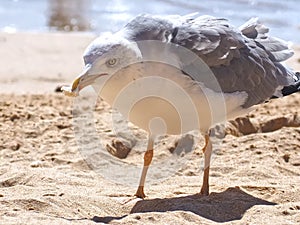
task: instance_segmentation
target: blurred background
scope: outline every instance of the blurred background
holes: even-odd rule
[[[145,1],[137,0],[43,0],[0,0],[0,31],[11,33],[20,31],[23,32],[43,32],[47,31],[80,32],[88,32],[99,33],[105,31],[116,31],[122,27],[128,20],[140,13],[167,14],[186,14],[194,12],[228,18],[232,24],[239,26],[251,17],[257,17],[268,26],[272,28],[271,33],[281,38],[292,41],[296,43],[300,43],[300,0],[214,0],[149,0]]]

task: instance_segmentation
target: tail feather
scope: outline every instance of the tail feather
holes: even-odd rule
[[[300,72],[296,72],[298,73],[295,73],[296,79],[295,83],[291,85],[283,87],[282,91],[281,91],[283,96],[286,96],[292,94],[296,92],[300,92]]]
[[[258,18],[251,18],[251,19],[241,26],[239,28],[243,35],[244,35],[249,38],[254,39],[259,42],[259,45],[263,46],[264,49],[268,52],[269,56],[275,62],[280,62],[284,61],[289,58],[294,54],[293,50],[290,47],[290,43],[279,38],[273,37],[268,35],[269,29],[260,22]]]

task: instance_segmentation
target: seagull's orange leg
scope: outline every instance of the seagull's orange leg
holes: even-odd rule
[[[150,136],[148,142],[147,150],[144,155],[144,164],[140,180],[138,189],[137,190],[135,194],[136,197],[141,198],[145,198],[146,196],[144,193],[144,186],[148,169],[151,163],[153,155],[153,150],[154,138]]]
[[[204,169],[203,182],[202,187],[200,193],[201,195],[205,195],[205,196],[209,195],[209,174],[210,162],[212,150],[212,144],[210,140],[208,133],[206,136],[205,134],[205,145],[202,150],[203,150],[204,156]]]

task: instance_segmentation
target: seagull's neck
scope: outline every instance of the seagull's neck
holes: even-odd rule
[[[114,105],[114,101],[118,98],[118,95],[122,94],[122,91],[142,76],[143,72],[142,65],[143,67],[142,63],[136,63],[131,65],[120,70],[113,75],[105,78],[99,82],[100,86],[98,90],[100,90],[100,95],[106,102],[112,106]]]
[[[166,43],[163,43],[159,41],[145,41],[141,42],[137,42],[139,48],[142,55],[142,59],[143,63],[152,62],[160,64],[164,64],[172,66],[180,70],[182,66],[179,59],[177,55],[170,51],[169,45],[168,47]]]

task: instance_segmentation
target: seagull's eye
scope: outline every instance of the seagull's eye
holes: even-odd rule
[[[117,60],[116,58],[112,58],[108,60],[107,63],[108,66],[112,66],[116,64]]]

